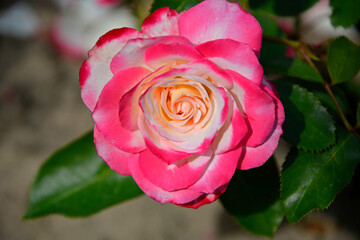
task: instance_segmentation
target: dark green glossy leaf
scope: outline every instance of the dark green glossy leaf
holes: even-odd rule
[[[360,161],[360,141],[354,136],[342,128],[337,131],[338,136],[337,145],[324,152],[318,153],[307,152],[293,148],[288,155],[284,164],[281,176],[281,197],[284,204],[286,216],[290,223],[294,223],[298,221],[309,212],[314,209],[324,209],[328,207],[338,193],[350,180],[357,165]]]
[[[347,96],[351,97],[354,102],[360,102],[360,81],[357,81],[356,78],[353,79],[344,83],[341,87],[344,87],[344,90],[346,90]]]
[[[277,0],[249,0],[249,4],[252,9],[256,9],[261,10],[278,15],[287,16],[296,15],[304,11],[312,6],[317,0],[305,0],[299,1]]]
[[[267,13],[268,12],[260,11],[256,11],[252,12],[252,14],[259,22],[261,26],[263,31],[263,35],[275,37],[285,37],[285,35],[282,31],[278,26],[278,25],[275,21],[274,17]]]
[[[265,74],[269,75],[272,74],[280,74],[288,76],[292,76],[314,82],[322,82],[321,76],[313,69],[307,64],[299,60],[289,59],[291,58],[285,58],[287,46],[280,43],[264,40],[263,42],[260,57],[260,62],[264,69]],[[262,11],[254,11],[253,13],[254,17],[258,20],[263,30],[263,34],[266,36],[284,38],[285,35],[278,26],[274,19],[275,18],[266,12]]]
[[[170,8],[178,11],[179,12],[186,10],[196,5],[202,1],[203,0],[170,0],[172,1],[164,0],[154,0],[154,1],[151,8],[151,12],[153,12],[157,9],[164,7],[170,7]]]
[[[274,13],[274,10],[275,0],[249,0],[249,5],[251,9],[255,10],[259,10],[270,13]]]
[[[288,76],[296,77],[305,80],[309,81],[322,83],[324,81],[323,80],[320,74],[311,67],[310,65],[303,61],[298,59],[284,58],[280,58],[278,59],[274,59],[267,61],[262,62],[262,64],[264,68],[265,73],[273,73],[282,74]]]
[[[360,127],[360,103],[358,103],[357,110],[357,122],[356,126],[359,127]]]
[[[284,215],[281,203],[279,199],[279,174],[273,159],[269,159],[267,163],[259,168],[243,171],[237,170],[230,183],[225,193],[221,195],[220,199],[224,207],[235,220],[237,222],[243,227],[254,234],[267,236],[269,237],[273,236],[276,230],[282,221]]]
[[[329,113],[333,116],[335,120],[340,120],[340,117],[337,109],[333,101],[327,92],[322,88],[312,88],[312,93],[320,100],[324,107],[326,107]],[[337,87],[338,86],[332,86],[332,91],[340,107],[345,115],[346,115],[350,114],[351,110],[350,109],[349,102],[346,95],[343,90]]]
[[[323,82],[321,75],[310,66],[310,65],[303,61],[298,59],[286,58],[286,52],[287,46],[283,44],[270,41],[267,41],[267,38],[264,38],[260,57],[260,61],[264,69],[265,74],[281,74],[287,76],[297,77],[297,78],[313,82]],[[273,16],[266,12],[259,10],[252,13],[259,22],[263,30],[264,36],[267,36],[281,38],[285,38],[285,35],[278,26],[278,25],[275,21]]]
[[[263,40],[262,46],[260,54],[260,58],[259,60],[264,69],[265,73],[268,74],[277,73],[276,68],[274,71],[272,68],[272,61],[273,61],[277,59],[283,59],[285,58],[286,48],[287,48],[284,44],[267,41]]]
[[[359,72],[360,66],[360,47],[349,40],[345,37],[341,37],[336,39],[330,44],[328,52],[328,68],[331,79],[333,84],[341,83],[350,80]]]
[[[280,98],[285,110],[285,121],[283,125],[283,136],[287,141],[307,150],[322,150],[335,143],[335,127],[334,122],[330,115],[317,98],[310,92],[304,88],[294,84],[278,82],[276,85]]]
[[[274,7],[275,11],[278,15],[287,16],[293,15],[297,15],[311,7],[317,0],[304,0],[298,1],[280,0],[275,0],[275,4]]]
[[[332,8],[331,22],[333,26],[337,27],[338,26],[349,27],[356,24],[360,19],[360,1],[358,0],[345,0],[347,1],[339,0],[330,0],[330,5]]]
[[[41,167],[31,187],[29,194],[29,201],[25,218],[28,219],[55,213],[71,216],[86,216],[97,212],[105,208],[128,199],[132,198],[141,194],[142,192],[130,176],[123,176],[118,174],[110,169],[103,160],[98,157],[93,142],[93,133],[91,132],[53,154]]]

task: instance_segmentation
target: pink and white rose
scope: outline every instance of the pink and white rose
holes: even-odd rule
[[[131,175],[139,186],[147,195],[163,204],[169,202],[182,206],[194,208],[215,201],[225,190],[236,169],[248,169],[260,166],[266,162],[276,148],[281,134],[284,117],[283,107],[272,84],[264,77],[262,68],[258,60],[262,37],[262,30],[255,18],[246,12],[237,3],[230,3],[224,0],[207,0],[186,11],[179,13],[166,7],[157,10],[144,20],[141,31],[129,28],[114,29],[102,36],[91,50],[80,71],[81,96],[87,107],[93,112],[92,116],[95,122],[94,135],[98,155],[114,170],[120,174]]]

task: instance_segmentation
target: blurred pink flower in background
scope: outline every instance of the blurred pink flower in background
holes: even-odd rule
[[[358,31],[354,26],[349,28],[345,28],[341,26],[335,27],[331,24],[330,17],[332,13],[332,9],[329,4],[329,0],[321,0],[312,7],[300,15],[300,22],[299,27],[300,39],[307,43],[312,44],[316,44],[324,41],[328,39],[343,35],[347,37],[353,41],[359,43],[360,41],[360,35]],[[346,4],[345,0],[342,4]]]
[[[119,6],[120,1],[116,0],[63,0],[58,2],[58,4],[61,8],[61,12],[53,21],[50,32],[51,41],[56,49],[63,55],[73,58],[85,59],[87,51],[92,47],[100,36],[113,28],[125,26],[136,28],[137,26],[137,20],[128,7],[124,6]]]

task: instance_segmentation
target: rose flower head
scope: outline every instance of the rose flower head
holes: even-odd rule
[[[262,68],[258,60],[262,37],[262,30],[256,19],[245,11],[236,3],[230,3],[225,0],[206,0],[192,8],[180,13],[167,7],[158,9],[143,21],[141,32],[130,28],[114,29],[103,35],[89,52],[88,58],[83,64],[80,71],[81,96],[87,107],[93,112],[95,145],[99,156],[115,171],[123,175],[131,175],[140,188],[149,196],[163,204],[169,202],[181,206],[195,208],[214,201],[224,192],[236,169],[248,169],[260,166],[266,162],[276,149],[281,134],[284,117],[283,107],[272,84],[264,77]]]

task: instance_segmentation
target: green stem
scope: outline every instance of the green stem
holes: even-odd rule
[[[307,63],[317,72],[320,74],[319,70],[318,69],[315,65],[311,59],[301,47],[299,50],[299,51],[304,58]]]
[[[355,128],[350,125],[345,116],[341,108],[332,92],[329,84],[325,82],[323,82],[323,85],[325,89],[330,96],[336,107],[339,113],[340,117],[342,120],[345,126],[348,130],[350,132],[354,135],[359,139],[360,139],[360,135],[356,132]]]
[[[324,80],[323,85],[324,87],[328,94],[329,94],[337,109],[341,119],[342,119],[344,125],[348,130],[350,132],[359,139],[360,139],[360,135],[356,132],[355,128],[352,127],[349,123],[335,97],[331,90],[330,85],[326,82]],[[299,51],[304,58],[307,63],[315,70],[319,73],[321,73],[319,71],[308,55],[307,56],[306,52],[301,49]]]
[[[287,45],[291,47],[296,48],[299,46],[300,46],[300,42],[296,41],[283,38],[280,38],[271,36],[263,35],[263,39],[266,41],[274,42],[279,43],[281,43]]]

